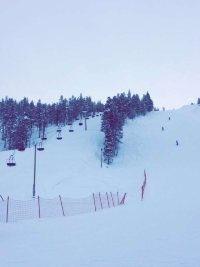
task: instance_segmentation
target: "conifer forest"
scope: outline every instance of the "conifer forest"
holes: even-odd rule
[[[113,159],[118,153],[121,141],[123,137],[123,126],[129,118],[132,120],[138,116],[144,116],[149,112],[153,110],[153,102],[148,92],[140,99],[138,94],[131,95],[130,89],[127,95],[124,93],[118,94],[112,98],[108,97],[106,104],[102,104],[101,101],[96,102],[92,101],[91,97],[83,97],[82,94],[77,98],[73,96],[71,98],[67,99],[62,96],[60,97],[59,102],[50,104],[43,104],[40,99],[36,104],[33,101],[29,102],[28,98],[24,97],[24,99],[18,102],[17,101],[7,97],[0,102],[0,114],[1,144],[5,150],[25,149],[25,148],[30,147],[33,141],[32,135],[36,130],[38,133],[38,138],[46,137],[46,131],[49,126],[55,125],[59,127],[62,127],[66,125],[72,125],[75,120],[83,121],[83,116],[89,116],[98,114],[101,115],[101,124],[100,129],[105,135],[104,147],[103,152],[104,160],[108,164],[112,163]]]

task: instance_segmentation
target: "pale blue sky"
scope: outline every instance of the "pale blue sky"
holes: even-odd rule
[[[20,100],[25,96],[34,101],[41,100],[48,103],[57,102],[61,94],[68,99],[72,95],[79,96],[80,92],[84,96],[89,95],[95,100],[101,100],[105,102],[108,96],[112,96],[122,92],[126,92],[130,89],[132,93],[137,93],[141,96],[148,90],[157,108],[164,106],[168,109],[180,107],[191,102],[196,102],[200,94],[199,86],[200,78],[200,0],[194,0],[63,0],[9,0],[5,1],[0,0],[0,98],[7,96]]]

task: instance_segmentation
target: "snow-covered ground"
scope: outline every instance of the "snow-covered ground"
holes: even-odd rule
[[[54,135],[50,136],[45,144],[45,150],[37,153],[36,194],[44,198],[52,198],[60,196],[74,198],[87,197],[93,193],[118,192],[122,194],[127,191],[125,205],[88,214],[51,219],[40,219],[0,224],[0,266],[4,267],[50,267],[79,266],[118,267],[135,266],[139,267],[194,266],[200,266],[200,181],[199,177],[200,167],[199,157],[200,145],[199,139],[200,129],[200,106],[185,106],[179,110],[160,112],[153,112],[147,115],[128,122],[124,127],[124,138],[118,156],[108,168],[104,162],[102,170],[100,164],[100,151],[103,146],[103,134],[100,130],[100,117],[87,119],[88,131],[84,131],[84,126],[80,127],[77,121],[74,125],[74,133],[68,132],[69,126],[65,127],[62,132],[63,139],[59,142]],[[5,199],[8,195],[14,199],[28,200],[32,198],[34,147],[22,152],[16,151],[15,156],[17,166],[12,168],[6,167],[6,159],[10,156],[10,151],[0,152],[0,193]],[[147,175],[147,182],[143,201],[141,201],[141,188],[144,178],[143,173],[145,167]],[[177,139],[180,146],[175,145]]]

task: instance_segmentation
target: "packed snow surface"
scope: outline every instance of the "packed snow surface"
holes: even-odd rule
[[[64,197],[75,198],[87,197],[93,193],[118,192],[122,195],[127,192],[125,205],[88,214],[50,219],[38,219],[23,221],[16,223],[0,223],[0,267],[62,267],[67,266],[130,267],[135,266],[139,267],[200,266],[200,164],[199,154],[200,150],[200,106],[194,106],[185,106],[179,110],[160,112],[151,112],[147,116],[128,121],[124,127],[124,136],[119,153],[112,165],[108,166],[104,162],[102,169],[100,162],[104,136],[100,129],[101,117],[90,118],[87,122],[88,130],[84,131],[84,125],[79,127],[78,122],[73,123],[74,133],[69,132],[69,126],[64,127],[62,131],[63,140],[57,141],[56,134],[50,136],[44,145],[45,150],[37,153],[36,194],[44,198]],[[15,151],[16,167],[10,168],[6,166],[6,161],[12,151],[0,152],[0,193],[5,199],[8,195],[13,199],[27,200],[32,198],[34,148],[32,147],[24,152]],[[144,194],[144,200],[141,202],[141,188],[144,178],[144,168],[147,174],[147,182]],[[179,146],[175,146],[178,139]]]

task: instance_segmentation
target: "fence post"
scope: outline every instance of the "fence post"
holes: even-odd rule
[[[96,213],[96,206],[94,194],[93,192],[93,197],[94,203],[95,211]]]
[[[107,192],[106,192],[108,204],[109,209],[110,207],[108,196]]]
[[[103,208],[101,198],[100,192],[99,191],[99,195],[101,206],[102,210]]]
[[[120,205],[124,204],[125,198],[127,194],[128,193],[125,193],[123,198],[122,199],[120,203]]]
[[[8,195],[7,202],[7,212],[6,221],[8,224],[8,217],[9,203],[9,197]]]
[[[118,204],[119,206],[119,196],[117,191]]]
[[[39,219],[40,217],[40,200],[38,195],[38,202],[39,214]]]
[[[115,206],[114,203],[113,197],[111,192],[110,192],[113,204],[113,206]]]
[[[61,196],[59,195],[60,200],[63,213],[63,216],[65,216],[65,215],[62,203]]]

